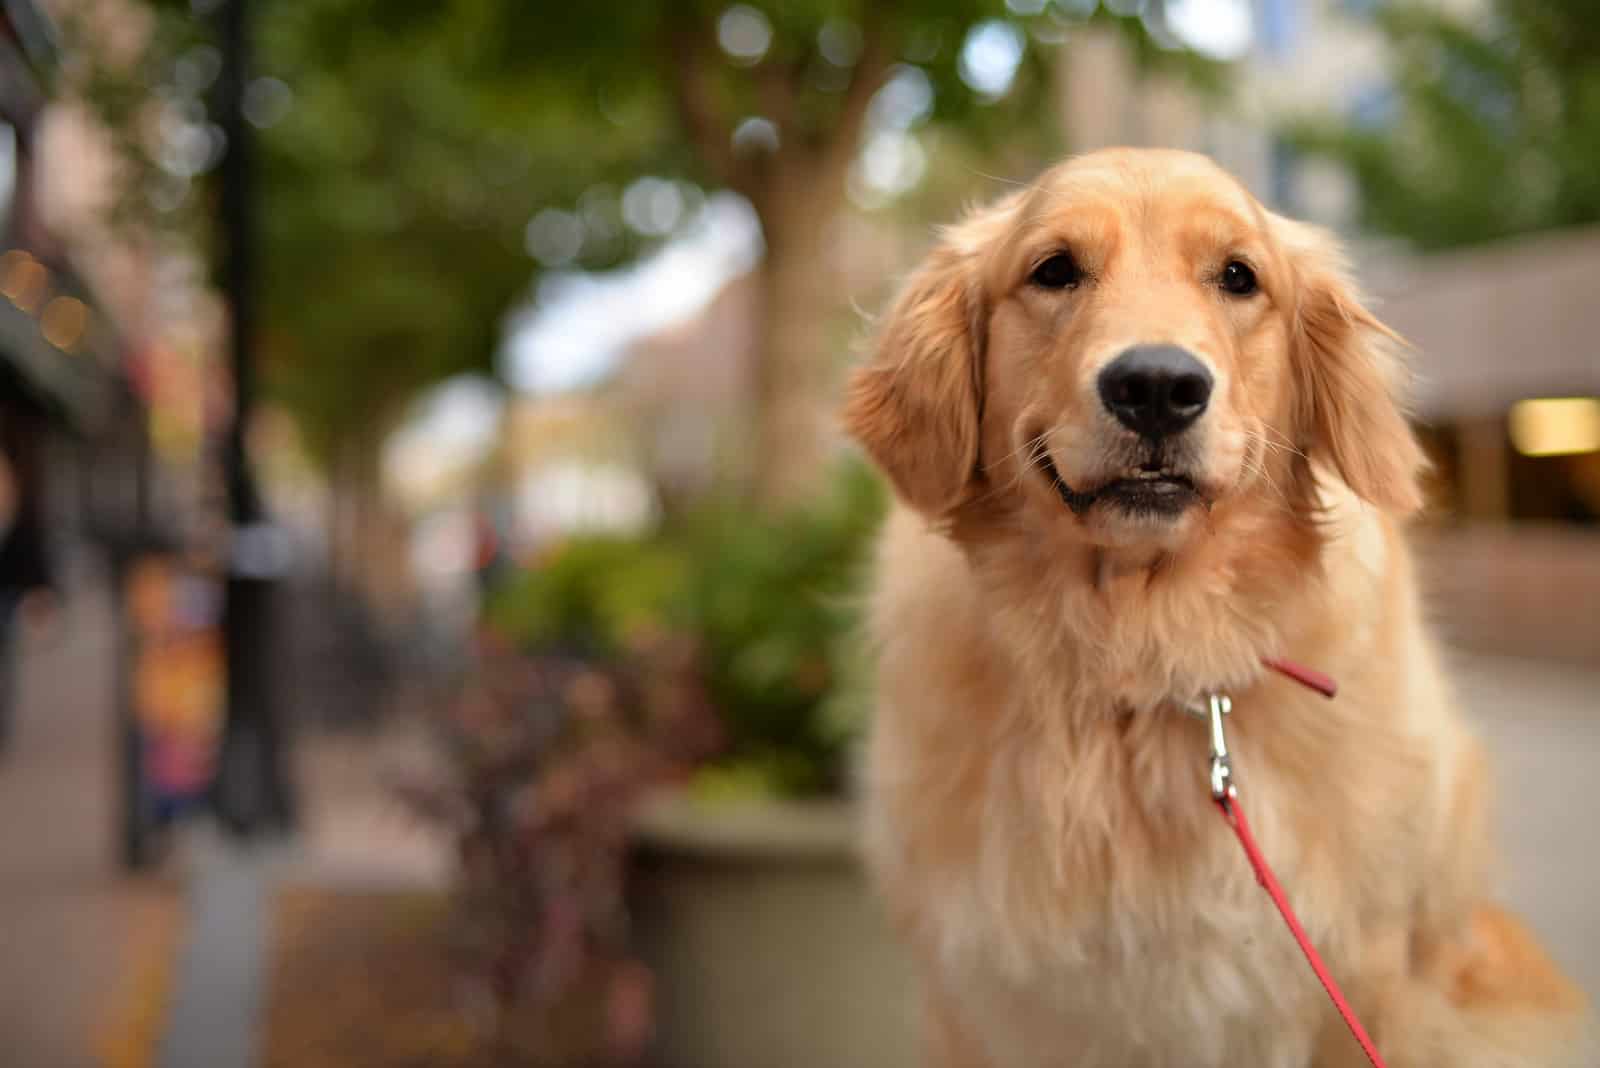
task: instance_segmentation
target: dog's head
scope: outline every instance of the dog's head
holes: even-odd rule
[[[903,500],[930,518],[949,518],[974,507],[1025,509],[1071,537],[1099,546],[1174,549],[1208,525],[1200,519],[1217,504],[1248,497],[1284,499],[1294,483],[1308,500],[1312,463],[1337,473],[1357,495],[1381,509],[1403,514],[1418,507],[1421,453],[1395,400],[1394,336],[1360,304],[1329,234],[1266,212],[1241,186],[1204,157],[1169,151],[1116,150],[1076,158],[946,232],[894,303],[879,331],[875,354],[851,381],[845,415],[847,426],[889,476]]]

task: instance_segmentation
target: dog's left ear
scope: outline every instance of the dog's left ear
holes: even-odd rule
[[[1348,274],[1338,242],[1328,231],[1274,216],[1275,232],[1297,275],[1291,335],[1294,393],[1294,425],[1310,456],[1327,461],[1358,496],[1381,509],[1403,515],[1416,511],[1423,504],[1419,476],[1428,463],[1405,417],[1399,398],[1404,379],[1403,341],[1364,307]]]

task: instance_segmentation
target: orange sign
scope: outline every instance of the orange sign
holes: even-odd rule
[[[135,718],[141,727],[144,771],[150,786],[163,798],[175,800],[196,796],[208,789],[214,770],[224,704],[225,666],[220,629],[220,584],[170,557],[147,557],[131,568],[127,601],[133,640],[132,692]]]

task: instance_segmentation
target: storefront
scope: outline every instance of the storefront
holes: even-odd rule
[[[181,551],[183,538],[152,451],[146,383],[133,374],[129,341],[75,264],[75,252],[44,224],[34,192],[52,180],[35,148],[56,61],[50,24],[28,0],[0,0],[0,506],[0,684],[18,644],[5,612],[32,589],[57,587],[68,551],[88,548],[119,598],[122,624],[113,692],[107,694],[108,718],[115,720],[120,742],[119,818],[122,861],[134,867],[151,858],[158,830],[182,809],[207,799],[221,720],[220,582]],[[4,722],[4,691],[0,691],[0,727]]]
[[[1600,261],[1600,227],[1554,233],[1421,260],[1384,295],[1382,315],[1416,346],[1417,411],[1436,469],[1432,489],[1438,515],[1448,522],[1546,522],[1600,529],[1600,309],[1595,280]]]
[[[1419,534],[1431,615],[1453,643],[1499,653],[1593,664],[1600,655],[1600,618],[1591,607],[1600,599],[1600,307],[1595,280],[1600,261],[1600,227],[1558,232],[1420,260],[1382,291],[1381,315],[1415,345],[1417,416],[1434,466],[1429,485],[1430,508]]]

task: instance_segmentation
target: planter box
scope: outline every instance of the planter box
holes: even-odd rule
[[[674,796],[648,809],[642,821],[636,853],[634,932],[643,957],[657,974],[658,1064],[665,1068],[906,1068],[920,1064],[912,972],[858,863],[853,810],[845,803],[732,803],[705,805]]]

